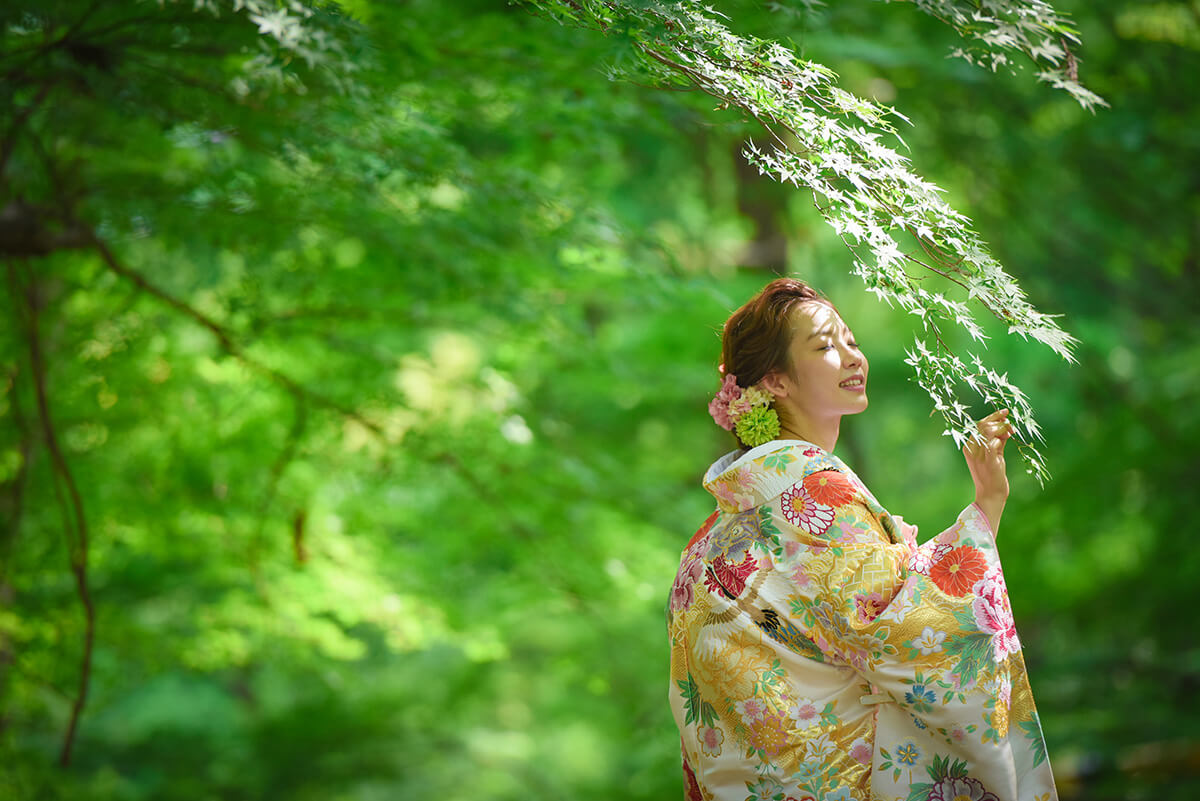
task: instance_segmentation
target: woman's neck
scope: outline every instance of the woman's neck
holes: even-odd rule
[[[840,416],[836,416],[822,424],[816,421],[781,421],[781,429],[778,439],[796,439],[810,442],[820,447],[827,452],[832,452],[838,439],[840,428]]]

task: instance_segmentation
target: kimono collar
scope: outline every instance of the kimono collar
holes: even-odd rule
[[[857,477],[839,458],[810,442],[799,440],[773,440],[748,450],[734,450],[713,463],[704,476],[703,485],[716,499],[719,508],[724,512],[737,513],[759,506],[773,499],[809,474],[821,470],[839,470],[857,484]]]

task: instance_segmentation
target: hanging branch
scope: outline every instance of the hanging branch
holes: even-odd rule
[[[67,728],[61,748],[59,762],[62,767],[69,767],[79,722],[88,695],[95,636],[95,612],[88,585],[88,563],[89,541],[86,515],[80,492],[61,447],[52,419],[47,388],[46,367],[39,327],[39,313],[41,305],[36,279],[30,276],[22,287],[15,262],[9,262],[7,272],[14,299],[18,304],[18,315],[24,319],[38,418],[44,443],[51,457],[54,488],[58,500],[67,544],[70,569],[75,580],[76,590],[84,612],[84,640],[79,679]],[[23,310],[20,302],[17,298],[24,298]]]
[[[1017,64],[1007,54],[1015,51],[1026,57],[1037,67],[1043,68],[1034,75],[1038,80],[1068,92],[1080,105],[1094,114],[1096,105],[1110,107],[1105,100],[1078,83],[1077,58],[1070,50],[1070,43],[1080,44],[1079,31],[1070,24],[1069,16],[1043,0],[990,0],[984,4],[977,0],[899,0],[914,3],[919,10],[947,24],[967,41],[966,46],[954,48],[949,55],[995,72],[999,66],[1006,66],[1011,74],[1017,74]]]
[[[972,315],[972,303],[1006,323],[1009,332],[1040,341],[1069,362],[1076,361],[1071,349],[1078,340],[1061,330],[1052,316],[1034,309],[1013,277],[1007,274],[972,227],[970,220],[938,197],[943,190],[908,170],[908,159],[879,141],[885,133],[905,144],[889,118],[909,119],[894,109],[856,96],[835,85],[836,74],[825,66],[798,58],[791,49],[770,41],[735,34],[714,19],[717,11],[694,0],[624,3],[613,0],[515,0],[562,23],[619,35],[630,44],[633,57],[608,68],[612,80],[642,79],[658,88],[691,87],[722,101],[716,109],[735,108],[761,124],[775,143],[765,152],[749,140],[741,154],[764,175],[811,190],[815,207],[852,253],[852,270],[876,296],[920,318],[922,330],[906,360],[946,423],[944,431],[960,447],[979,436],[974,417],[957,396],[960,387],[970,388],[987,403],[1008,406],[1020,452],[1040,484],[1049,475],[1033,441],[1043,439],[1026,396],[1002,374],[986,367],[976,354],[968,352],[972,367],[953,353],[942,327],[953,323],[982,344],[987,337]],[[965,294],[965,302],[925,289],[906,264],[943,277]],[[905,253],[892,233],[914,237],[921,251]]]
[[[149,282],[144,276],[120,263],[106,243],[93,233],[89,232],[91,243],[109,270],[131,282],[140,289],[153,296],[190,318],[211,332],[225,352],[251,369],[268,377],[296,398],[298,403],[307,400],[318,406],[332,410],[362,425],[369,430],[382,437],[385,433],[380,425],[368,419],[358,412],[323,394],[302,385],[289,376],[259,361],[245,352],[226,328],[207,315]]]
[[[259,553],[270,508],[276,497],[283,472],[295,457],[308,423],[308,407],[303,397],[293,397],[294,405],[294,415],[292,424],[286,436],[283,446],[271,467],[266,490],[260,503],[257,527],[253,538],[250,559],[250,567],[257,575]]]
[[[1084,108],[1095,114],[1094,106],[1109,107],[1109,103],[1079,83],[1077,58],[1070,48],[1080,43],[1079,31],[1072,24],[1068,15],[1042,0],[884,0],[882,2],[908,2],[924,13],[948,25],[965,40],[964,45],[952,49],[948,57],[958,57],[971,64],[994,72],[1003,65],[1014,75],[1025,65],[1009,56],[1015,53],[1028,59],[1039,71],[1034,74],[1037,80],[1066,91]],[[796,18],[818,13],[813,7],[826,5],[820,0],[772,0],[764,5],[769,11]]]

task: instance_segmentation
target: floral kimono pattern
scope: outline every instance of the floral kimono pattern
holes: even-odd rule
[[[703,482],[719,506],[684,549],[667,607],[670,647],[670,705],[680,731],[685,794],[690,801],[1049,801],[1058,799],[990,522],[975,503],[965,508],[950,527],[919,546],[915,528],[888,514],[844,461],[808,442],[777,439],[744,452],[734,451],[712,465]]]

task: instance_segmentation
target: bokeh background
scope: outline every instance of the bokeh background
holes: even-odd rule
[[[610,81],[605,67],[631,57],[621,37],[564,27],[499,0],[346,4],[362,25],[347,53],[357,73],[293,65],[306,89],[226,91],[263,34],[243,14],[195,12],[190,3],[6,3],[3,49],[6,208],[18,198],[40,211],[41,240],[5,222],[0,372],[0,798],[124,800],[679,799],[679,743],[669,711],[664,608],[681,547],[714,507],[699,479],[734,443],[709,417],[724,318],[778,273],[804,277],[835,300],[871,361],[870,410],[844,422],[837,450],[888,508],[933,536],[973,499],[968,471],[903,360],[915,320],[877,301],[850,272],[849,255],[803,193],[757,176],[738,152],[759,130],[707,96]],[[1197,454],[1200,443],[1200,2],[1060,1],[1081,29],[1080,80],[1112,105],[1093,114],[1026,72],[991,73],[947,57],[956,34],[906,3],[845,2],[790,15],[750,1],[716,2],[732,30],[780,40],[839,73],[844,88],[898,107],[913,168],[945,189],[1036,303],[1081,340],[1075,366],[992,325],[986,358],[1028,393],[1045,431],[1050,481],[1041,489],[1013,452],[1000,548],[1050,753],[1063,799],[1193,799],[1200,795]],[[94,644],[88,692],[67,768],[58,764],[79,685],[87,624],[71,563],[80,564],[76,507],[83,512]],[[77,507],[39,415],[39,382]],[[63,222],[69,217],[96,231],[111,259]]]

